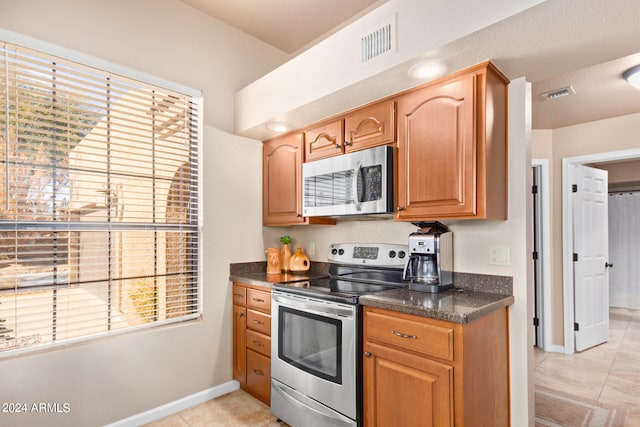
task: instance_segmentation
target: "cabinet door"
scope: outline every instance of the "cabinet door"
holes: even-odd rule
[[[303,223],[301,198],[302,192],[302,173],[301,169],[303,144],[302,139],[302,134],[293,134],[280,138],[265,141],[263,145],[263,221],[264,225],[287,225]]]
[[[368,342],[365,345],[364,372],[364,426],[391,426],[441,427],[453,426],[453,367],[421,357]]]
[[[395,141],[395,103],[392,101],[385,101],[358,110],[350,114],[345,117],[345,151],[349,152],[391,143]]]
[[[476,74],[470,74],[409,93],[398,98],[398,205],[395,219],[402,220],[433,219],[452,217],[469,217],[476,214],[476,126],[474,114],[474,95],[476,84]]]
[[[238,305],[233,305],[233,312],[233,378],[237,380],[242,384],[246,383],[246,308]]]
[[[305,162],[311,161],[342,154],[344,151],[344,121],[342,119],[324,124],[315,128],[309,129],[304,132],[305,144]]]

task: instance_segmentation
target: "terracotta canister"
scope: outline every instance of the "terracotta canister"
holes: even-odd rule
[[[268,248],[266,252],[267,254],[267,274],[281,274],[281,250],[278,248]]]
[[[295,253],[291,257],[289,265],[291,272],[295,274],[303,274],[309,271],[310,265],[310,261],[308,257],[303,252],[301,247],[298,247]]]
[[[289,268],[291,255],[289,244],[283,244],[282,251],[281,249],[282,270],[285,274],[289,272]]]

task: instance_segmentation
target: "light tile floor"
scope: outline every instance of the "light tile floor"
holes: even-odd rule
[[[610,337],[609,342],[588,350],[570,355],[535,351],[535,384],[566,393],[612,405],[631,408],[627,426],[640,426],[640,311],[621,309],[610,309]],[[267,406],[241,390],[236,391],[150,423],[146,427],[194,427],[198,426],[259,427],[288,427],[286,423],[278,423]]]
[[[640,310],[617,309],[611,308],[610,313],[610,338],[608,342],[582,352],[569,355],[557,353],[546,353],[535,350],[535,384],[610,405],[630,408],[630,415],[626,426],[640,426]]]
[[[260,401],[254,398],[242,390],[238,390],[208,401],[145,425],[147,427],[264,427],[288,427],[287,423],[278,423],[275,417],[271,415],[269,407]]]

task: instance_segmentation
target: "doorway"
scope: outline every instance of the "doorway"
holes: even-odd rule
[[[552,350],[552,334],[551,330],[553,323],[551,307],[551,291],[550,246],[551,242],[550,229],[550,208],[549,161],[545,159],[532,159],[533,185],[532,189],[533,207],[533,237],[534,251],[532,256],[534,276],[534,316],[533,323],[535,330],[534,337],[535,347],[547,352]]]
[[[574,328],[575,318],[574,277],[573,244],[574,240],[573,207],[571,201],[571,174],[574,166],[600,162],[627,160],[640,158],[640,149],[632,149],[619,151],[564,158],[562,162],[562,257],[563,280],[564,344],[564,354],[571,354],[575,353],[575,335]]]

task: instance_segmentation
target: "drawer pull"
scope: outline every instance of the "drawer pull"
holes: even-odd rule
[[[265,302],[265,300],[263,299],[256,298],[252,298],[253,301],[258,302]]]
[[[254,368],[253,370],[255,374],[260,376],[264,376],[264,372],[262,370],[256,369]]]
[[[241,294],[234,294],[234,296],[238,297],[242,297],[245,295]]]
[[[417,339],[417,336],[413,335],[409,335],[401,333],[395,330],[392,330],[392,333],[397,336],[402,338],[413,339]]]
[[[254,346],[259,347],[264,347],[264,344],[262,342],[255,340],[254,339],[253,344]]]
[[[254,318],[253,323],[260,325],[264,325],[266,323],[255,319]]]

